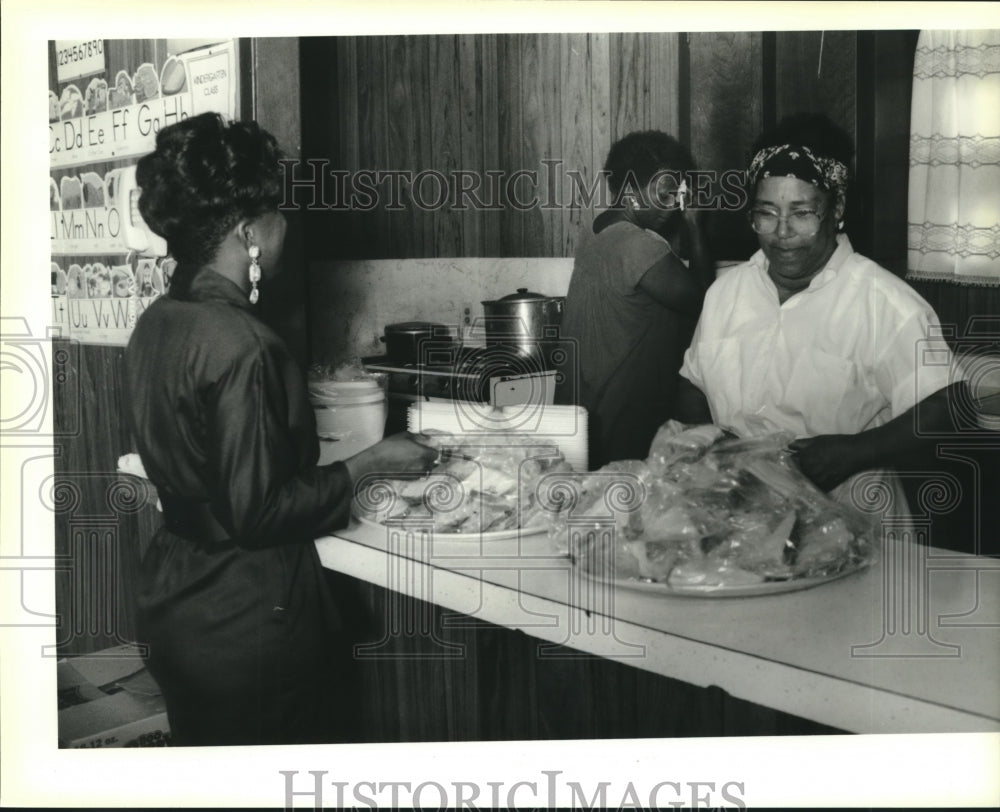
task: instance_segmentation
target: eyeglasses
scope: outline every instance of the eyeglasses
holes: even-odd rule
[[[750,212],[751,226],[756,233],[766,235],[775,232],[781,220],[785,221],[794,233],[800,236],[812,236],[818,232],[825,212],[816,212],[809,210],[802,210],[794,211],[786,215],[780,215],[771,211],[755,209]]]

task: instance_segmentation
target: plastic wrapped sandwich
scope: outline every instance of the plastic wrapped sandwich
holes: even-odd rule
[[[405,479],[375,478],[361,484],[354,500],[354,514],[364,520],[380,524],[419,523],[445,535],[499,534],[504,532],[535,530],[540,533],[545,530],[545,509],[535,490],[544,475],[568,475],[572,470],[559,450],[551,444],[517,432],[496,432],[488,438],[456,435],[432,430],[420,435],[420,441],[439,449],[438,459],[429,474]]]
[[[831,500],[800,472],[785,449],[792,436],[779,434],[748,440],[738,440],[712,425],[688,427],[671,420],[659,430],[646,461],[615,462],[576,481],[576,499],[548,513],[549,533],[557,547],[589,574],[617,581],[657,583],[681,590],[718,590],[805,581],[835,577],[868,565],[874,556],[873,528],[869,519],[847,506]]]

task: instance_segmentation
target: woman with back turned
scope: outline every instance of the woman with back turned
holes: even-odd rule
[[[564,308],[562,335],[574,343],[578,368],[560,398],[582,404],[589,412],[590,468],[599,468],[609,461],[645,458],[657,429],[671,416],[678,369],[715,268],[708,259],[695,211],[681,207],[685,174],[695,166],[688,150],[672,137],[656,130],[631,133],[611,146],[604,169],[614,204],[595,218],[593,227],[580,238]],[[666,237],[686,236],[690,251],[690,264],[683,262]]]
[[[402,434],[392,437],[344,462],[318,468],[316,431],[303,374],[278,336],[254,315],[254,305],[277,270],[285,233],[279,154],[274,138],[252,122],[229,123],[209,112],[162,130],[154,152],[138,161],[139,209],[150,228],[165,239],[177,264],[168,294],[160,297],[140,317],[126,351],[129,420],[142,463],[162,502],[164,521],[142,563],[137,633],[149,651],[148,665],[164,692],[174,745],[293,743],[337,740],[335,703],[348,706],[352,700],[338,684],[332,640],[341,623],[312,540],[347,524],[354,481],[369,472],[426,471],[436,453]]]

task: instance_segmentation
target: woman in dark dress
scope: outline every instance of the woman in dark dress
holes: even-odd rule
[[[313,539],[347,524],[354,481],[370,472],[426,471],[437,452],[398,434],[346,461],[319,468],[315,424],[302,373],[279,337],[255,316],[253,306],[277,268],[285,233],[285,218],[278,209],[282,188],[276,141],[253,122],[228,124],[216,114],[203,114],[162,130],[154,151],[138,162],[139,208],[150,229],[165,238],[177,265],[169,292],[153,303],[138,321],[126,352],[128,417],[140,457],[163,505],[164,526],[156,535],[142,564],[138,621],[140,640],[149,647],[148,665],[164,692],[175,745],[291,743],[335,740],[338,710],[352,703],[339,684],[333,643],[342,623],[325,583]]]

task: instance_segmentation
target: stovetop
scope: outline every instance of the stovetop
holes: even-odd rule
[[[514,348],[503,346],[469,346],[456,344],[449,347],[434,348],[424,354],[424,363],[400,363],[383,356],[374,356],[361,359],[367,371],[387,373],[387,390],[389,395],[411,399],[422,397],[434,397],[489,402],[491,381],[497,378],[552,374],[540,358],[519,354]]]
[[[423,349],[421,362],[404,363],[393,360],[384,355],[363,358],[362,361],[367,368],[375,368],[385,371],[414,371],[419,370],[429,372],[461,373],[463,369],[472,367],[482,360],[491,356],[491,348],[453,344],[444,345]]]

